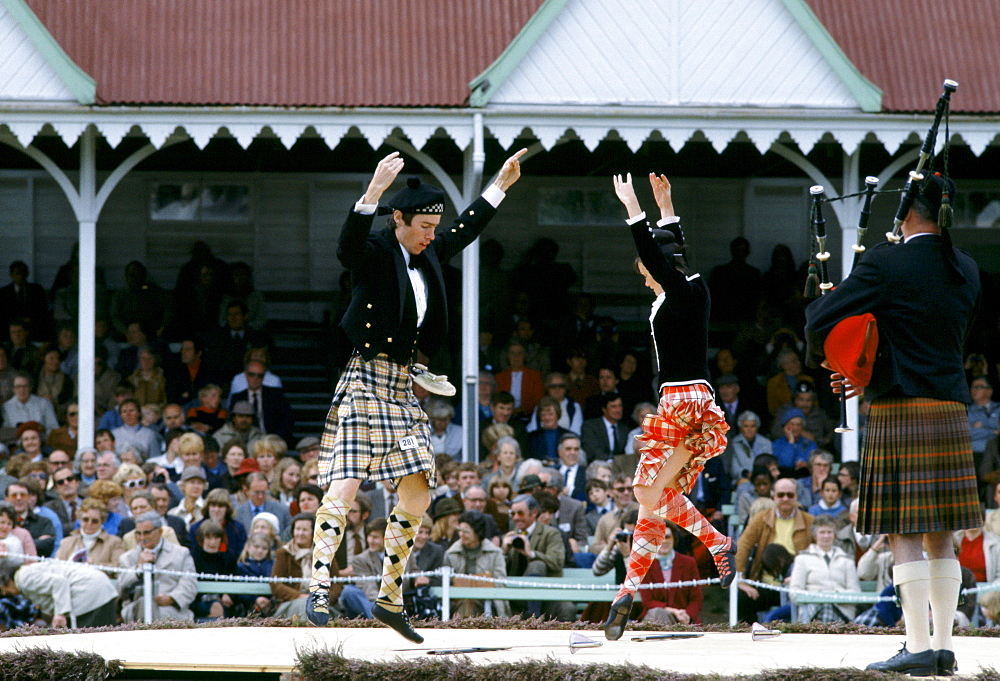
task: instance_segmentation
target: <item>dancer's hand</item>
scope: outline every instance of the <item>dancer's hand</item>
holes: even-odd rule
[[[623,181],[622,175],[614,175],[612,179],[616,195],[626,208],[630,218],[636,217],[642,213],[635,191],[630,173],[628,173]]]
[[[660,210],[661,218],[675,217],[675,213],[673,208],[670,183],[665,175],[658,176],[654,173],[650,173],[649,177],[655,201]]]
[[[365,194],[363,204],[377,204],[381,196],[393,183],[404,166],[404,162],[399,152],[393,152],[381,160],[378,164]]]
[[[520,158],[527,153],[527,149],[523,148],[506,160],[498,174],[496,179],[493,184],[504,192],[521,177]]]

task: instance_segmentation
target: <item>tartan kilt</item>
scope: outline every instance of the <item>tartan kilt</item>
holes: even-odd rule
[[[436,484],[435,460],[431,451],[429,420],[412,393],[412,380],[407,367],[397,364],[382,353],[369,362],[356,355],[352,357],[338,383],[321,440],[319,460],[319,483],[325,490],[333,480],[350,478],[377,481],[390,480],[396,485],[409,474],[424,473],[431,488]],[[403,449],[400,441],[409,436],[413,440]]]
[[[861,464],[857,530],[862,533],[909,534],[977,528],[983,526],[984,519],[978,497],[966,405],[957,402],[920,398],[882,398],[871,403]]]
[[[684,385],[663,385],[657,414],[646,415],[642,425],[642,433],[636,437],[636,447],[640,455],[633,484],[652,486],[659,471],[678,445],[683,444],[692,454],[690,461],[682,467],[678,475],[678,487],[686,494],[690,494],[707,461],[725,451],[727,444],[726,433],[729,429],[722,411],[715,403],[711,389],[704,382]]]

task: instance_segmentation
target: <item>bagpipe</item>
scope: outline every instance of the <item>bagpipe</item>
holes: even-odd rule
[[[924,178],[923,171],[933,157],[938,131],[943,117],[946,122],[945,160],[946,168],[948,140],[947,121],[951,96],[957,89],[958,83],[952,80],[944,80],[942,93],[937,102],[934,118],[920,149],[916,169],[910,172],[902,190],[877,190],[879,178],[871,176],[865,177],[865,189],[861,192],[830,198],[826,197],[824,186],[817,185],[810,188],[811,202],[809,229],[817,245],[817,250],[810,260],[805,290],[805,298],[818,298],[833,289],[828,270],[829,253],[826,249],[827,236],[822,204],[833,201],[864,197],[858,223],[856,241],[852,246],[854,253],[851,269],[855,268],[866,249],[864,243],[870,217],[872,202],[876,193],[901,193],[900,201],[894,220],[893,230],[885,234],[890,243],[897,244],[901,241],[901,227],[921,189]],[[824,366],[842,377],[840,384],[840,423],[834,430],[839,433],[852,431],[847,421],[846,394],[850,388],[865,388],[870,382],[879,339],[876,318],[870,313],[845,318],[836,324],[824,340]],[[942,198],[939,224],[950,224],[950,198],[946,193]]]

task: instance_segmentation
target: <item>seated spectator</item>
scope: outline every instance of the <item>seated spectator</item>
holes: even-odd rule
[[[541,372],[526,366],[525,362],[527,354],[527,350],[523,342],[515,338],[508,343],[505,353],[509,367],[496,375],[497,389],[510,393],[514,398],[515,415],[527,418],[544,395],[542,376]]]
[[[510,436],[504,436],[497,440],[491,452],[491,458],[494,463],[493,471],[482,478],[482,483],[488,486],[494,477],[502,476],[510,480],[515,479],[522,460],[521,449],[517,440]]]
[[[461,458],[463,449],[463,427],[452,422],[455,415],[455,410],[451,405],[441,399],[433,399],[428,402],[426,410],[431,425],[430,442],[432,450],[435,454],[445,453],[457,460]]]
[[[484,459],[484,453],[491,451],[491,447],[483,440],[486,431],[493,426],[505,425],[513,429],[513,433],[505,433],[514,437],[518,442],[522,450],[526,448],[527,436],[524,424],[519,418],[513,418],[514,410],[514,398],[508,391],[495,391],[491,397],[490,406],[492,417],[480,421],[480,439],[484,447],[480,451],[480,460]]]
[[[972,529],[961,530],[955,533],[955,544],[957,557],[961,566],[971,570],[977,582],[995,582],[1000,580],[1000,536],[981,527]]]
[[[557,449],[558,459],[556,466],[565,483],[565,491],[568,496],[581,502],[587,500],[587,494],[585,488],[587,480],[586,470],[580,461],[581,451],[580,438],[573,434],[562,435]]]
[[[608,490],[608,485],[602,480],[596,478],[588,480],[585,489],[588,499],[586,506],[585,518],[588,526],[588,535],[593,536],[600,518],[606,513],[611,511],[614,505],[609,497]]]
[[[584,408],[566,395],[568,385],[566,376],[561,373],[549,373],[545,379],[546,396],[551,397],[559,403],[561,412],[559,423],[561,427],[576,433],[580,433],[584,418]],[[532,432],[538,429],[538,410],[536,406],[526,427],[526,432]]]
[[[243,487],[243,491],[248,500],[236,507],[236,519],[250,532],[253,519],[257,514],[266,512],[274,515],[279,521],[279,535],[285,532],[286,528],[290,527],[291,517],[288,508],[270,496],[270,484],[266,476],[259,472],[252,472],[247,475]]]
[[[127,378],[134,388],[135,399],[141,404],[154,404],[162,406],[167,403],[166,380],[163,370],[160,366],[160,357],[148,346],[137,349],[137,367]]]
[[[855,461],[849,461],[841,463],[837,476],[841,484],[842,492],[842,503],[849,507],[851,502],[858,498],[860,471],[860,464]]]
[[[66,406],[66,425],[51,431],[46,438],[46,444],[54,449],[58,449],[72,454],[77,451],[77,437],[79,430],[79,408],[77,403],[71,401]]]
[[[119,414],[122,420],[123,424],[111,431],[115,441],[115,450],[119,455],[133,445],[138,445],[142,452],[155,454],[163,449],[162,439],[156,431],[141,425],[141,406],[135,399],[124,399],[119,408]]]
[[[231,394],[231,401],[235,407],[238,402],[245,401],[250,404],[252,412],[257,418],[258,425],[264,433],[276,435],[286,442],[294,441],[292,437],[294,419],[291,408],[282,389],[263,385],[263,380],[266,370],[266,364],[256,360],[252,360],[246,363],[244,372],[248,383],[247,390]]]
[[[487,486],[487,500],[485,512],[492,515],[502,533],[508,532],[510,517],[510,505],[514,496],[511,480],[502,475],[498,475],[490,480]]]
[[[69,617],[74,617],[77,628],[111,626],[117,624],[117,592],[108,576],[99,570],[86,565],[59,562],[26,563],[15,570],[0,567],[0,595],[7,596],[22,595],[32,602],[56,628],[69,626]]]
[[[597,375],[599,391],[588,399],[584,406],[584,418],[588,419],[599,418],[602,414],[602,407],[601,396],[613,394],[619,395],[617,388],[619,381],[618,375],[615,369],[609,366],[603,366],[599,368]]]
[[[212,435],[222,449],[226,444],[234,441],[240,443],[248,452],[256,442],[264,436],[264,432],[254,424],[254,412],[249,402],[241,401],[235,403],[229,413],[229,421]]]
[[[319,459],[311,459],[303,463],[300,473],[300,479],[303,484],[307,483],[313,485],[318,485],[319,479]]]
[[[295,448],[298,455],[298,459],[303,465],[311,461],[318,461],[321,450],[321,443],[319,438],[312,436],[306,436],[298,441]]]
[[[251,455],[257,462],[260,468],[260,473],[266,477],[269,482],[273,482],[275,475],[275,470],[278,463],[287,453],[287,446],[282,438],[271,435],[266,435],[254,443],[251,449]]]
[[[595,377],[587,373],[588,351],[582,347],[576,347],[571,349],[566,359],[567,364],[570,370],[567,375],[568,391],[569,397],[579,404],[585,404],[588,398],[596,394],[600,391],[599,383]]]
[[[220,450],[221,458],[225,469],[220,476],[220,486],[233,494],[239,491],[239,482],[237,478],[242,465],[247,456],[246,450],[240,442],[234,440],[223,444]],[[259,472],[259,463],[257,469]]]
[[[808,508],[818,503],[822,498],[822,489],[825,482],[830,475],[832,469],[833,457],[829,452],[819,449],[815,449],[809,454],[807,470],[810,475],[798,478],[798,498],[803,507]]]
[[[61,359],[58,347],[54,345],[46,345],[41,350],[42,364],[38,374],[35,393],[39,396],[50,401],[57,411],[71,400],[74,393],[74,387],[72,379],[62,371],[60,365]]]
[[[993,387],[990,379],[985,376],[980,376],[972,380],[970,387],[972,402],[968,410],[968,416],[973,452],[981,456],[985,450],[988,442],[1000,435],[1000,403],[992,401]]]
[[[657,406],[650,402],[641,402],[636,404],[631,413],[632,422],[638,425],[629,432],[626,439],[625,452],[626,455],[632,455],[636,454],[636,439],[642,432],[641,426],[647,415],[655,414],[657,411]]]
[[[246,326],[257,331],[263,331],[267,321],[266,307],[263,295],[260,291],[255,290],[254,286],[251,266],[244,261],[238,261],[230,265],[229,272],[231,279],[231,292],[224,295],[221,300],[218,324],[223,325],[226,321],[225,315],[232,301],[239,301],[245,304],[247,309],[247,315]]]
[[[250,577],[271,577],[275,560],[272,556],[273,542],[265,536],[258,534],[248,538],[237,564],[237,574]],[[242,604],[245,612],[254,612],[264,615],[269,613],[271,606],[271,599],[265,596],[254,596],[250,594],[236,595],[237,602]]]
[[[290,511],[294,511],[296,515],[303,512],[315,514],[319,507],[325,494],[322,488],[314,484],[301,484],[294,490],[294,496],[295,500],[290,507]]]
[[[463,505],[459,499],[452,497],[445,497],[435,504],[433,514],[433,523],[430,540],[439,545],[445,552],[457,539],[457,532],[458,518],[464,510]]]
[[[80,484],[80,491],[81,495],[85,494],[85,489],[97,479],[97,461],[98,455],[96,450],[92,448],[85,448],[77,451],[73,461],[74,472],[79,476]]]
[[[751,476],[751,486],[740,489],[737,493],[736,509],[740,524],[745,526],[749,519],[751,506],[759,498],[765,498],[770,499],[772,495],[772,485],[774,481],[769,471],[765,468],[755,468]]]
[[[104,505],[108,512],[107,519],[102,527],[110,534],[118,534],[118,528],[121,522],[127,515],[128,511],[124,501],[124,491],[122,487],[111,480],[96,480],[88,489],[88,494],[87,498],[94,499]]]
[[[818,447],[827,449],[832,448],[835,423],[819,405],[814,383],[810,381],[804,381],[799,383],[791,401],[780,408],[778,413],[783,413],[785,409],[794,408],[801,410],[804,416],[803,436],[815,442]],[[776,420],[772,427],[771,436],[775,439],[780,438],[782,434],[782,429]]]
[[[594,532],[593,539],[589,548],[590,552],[597,554],[601,552],[611,540],[613,535],[617,532],[623,514],[636,504],[632,486],[632,475],[619,473],[612,478],[610,489],[610,498],[613,503],[613,507],[609,512],[602,515]]]
[[[216,489],[208,493],[201,514],[201,518],[191,526],[189,533],[194,543],[200,527],[206,522],[210,520],[219,525],[223,532],[218,550],[225,554],[227,561],[231,562],[234,567],[247,539],[247,532],[243,525],[235,519],[235,509],[226,490]],[[197,553],[195,555],[197,564]]]
[[[122,381],[121,375],[112,368],[114,364],[109,358],[109,350],[99,342],[95,348],[94,369],[95,373],[94,390],[94,402],[95,416],[102,418],[98,427],[108,427],[104,423],[104,415],[113,414],[114,424],[111,428],[117,427],[120,423],[115,410],[118,403],[116,392]],[[77,379],[76,392],[73,399],[78,399],[79,383]],[[113,345],[117,348],[117,344],[108,341]]]
[[[823,483],[821,493],[821,500],[809,508],[809,513],[815,517],[827,515],[835,519],[838,529],[851,521],[847,518],[849,510],[842,504],[840,482],[836,477],[830,476]]]
[[[247,327],[248,311],[244,303],[233,299],[227,305],[225,312],[226,323],[220,327],[216,327],[214,333],[210,335],[207,344],[208,358],[216,374],[224,378],[233,377],[245,365],[244,358],[250,349],[269,346],[269,340],[264,332]],[[215,318],[210,323],[215,326]]]
[[[13,530],[20,529],[24,532],[23,528],[17,528],[19,514],[11,503],[5,502],[0,504],[0,569],[15,569],[21,565],[27,552],[20,536]]]
[[[202,359],[205,345],[199,337],[188,335],[181,342],[179,355],[174,362],[168,364],[166,369],[167,393],[167,398],[171,403],[186,404],[197,398],[198,390],[206,384],[215,383],[217,378],[212,371]]]
[[[783,475],[803,476],[807,474],[809,456],[816,447],[815,443],[802,435],[804,424],[804,413],[800,410],[792,408],[784,411],[779,418],[782,427],[783,437],[775,440],[772,444],[773,451]]]
[[[583,425],[581,435],[581,445],[589,460],[604,460],[611,461],[615,456],[624,454],[628,438],[629,428],[622,422],[623,408],[621,397],[615,393],[601,395],[599,400],[602,417],[586,420]]]
[[[27,475],[9,484],[5,493],[5,501],[13,507],[17,514],[17,524],[29,532],[39,555],[49,557],[53,555],[57,547],[57,528],[50,518],[40,515],[34,507],[33,499],[37,499],[42,493],[42,489],[37,480]]]
[[[228,417],[226,410],[220,407],[222,395],[222,389],[216,384],[207,384],[198,391],[199,404],[190,408],[186,415],[186,422],[193,429],[205,435],[213,434],[225,425]]]
[[[430,586],[441,586],[441,578],[434,576],[404,577],[402,588],[407,611],[414,617],[423,619],[440,618],[440,600],[429,592]],[[431,518],[425,513],[414,539],[414,545],[406,566],[405,573],[435,571],[444,564],[444,553],[439,546],[430,541],[430,533],[432,526]]]
[[[290,506],[295,500],[295,492],[301,481],[301,467],[298,461],[292,458],[283,458],[276,466],[270,489],[271,496],[286,506]]]
[[[151,403],[144,403],[141,408],[141,413],[140,422],[143,426],[151,429],[162,435],[163,431],[162,415],[163,411],[162,405]]]
[[[768,582],[777,585],[783,585],[787,587],[791,584],[791,575],[795,557],[782,544],[772,543],[766,546],[761,556],[761,561],[763,570],[762,574],[768,576]],[[792,610],[790,603],[785,603],[769,611],[761,617],[760,622],[791,621]]]
[[[796,556],[792,571],[791,588],[799,590],[833,593],[845,593],[860,592],[860,584],[853,556],[849,556],[834,544],[837,523],[831,518],[822,516],[814,519],[811,526],[813,541],[809,547]],[[798,609],[798,621],[805,623],[814,621],[831,622],[852,622],[856,614],[855,605],[834,603],[814,604],[802,604]],[[794,591],[790,595],[794,603],[798,599]]]
[[[513,576],[538,576],[561,577],[566,559],[564,541],[559,530],[538,521],[540,509],[537,500],[529,494],[521,494],[512,502],[512,519],[516,529],[505,534],[500,544],[505,556],[507,574]],[[571,603],[563,601],[535,602],[512,603],[512,608],[531,616],[539,617],[543,615],[563,621],[572,621],[576,619],[575,609]]]
[[[121,486],[126,508],[135,492],[145,489],[148,483],[146,475],[142,468],[133,463],[122,463],[112,478],[113,482]],[[124,515],[128,515],[127,511],[122,509]]]
[[[17,428],[16,435],[18,439],[15,454],[25,454],[30,462],[40,462],[49,450],[44,447],[44,430],[39,422],[32,421],[28,421],[20,424]]]
[[[123,554],[120,560],[121,567],[134,569],[119,574],[117,585],[122,604],[121,617],[124,622],[142,621],[143,615],[143,582],[141,566],[151,562],[159,572],[154,583],[156,594],[153,598],[152,610],[153,620],[168,619],[193,620],[194,616],[190,608],[197,594],[197,579],[192,576],[180,576],[172,573],[195,574],[195,566],[190,552],[186,548],[164,541],[162,531],[164,520],[156,511],[150,511],[135,518],[135,535],[139,545]]]
[[[185,469],[180,481],[180,487],[184,495],[182,501],[168,512],[171,515],[179,517],[183,520],[188,531],[198,518],[202,517],[205,501],[202,497],[207,487],[206,475],[200,466],[190,466]]]
[[[737,417],[738,432],[734,436],[731,432],[728,442],[727,449],[730,466],[729,472],[734,484],[738,481],[749,477],[755,458],[761,454],[772,454],[772,441],[759,434],[761,421],[758,415],[751,411],[745,411]]]
[[[195,534],[196,546],[193,556],[196,571],[200,574],[236,575],[236,554],[230,554],[223,549],[226,533],[222,526],[211,518],[207,518],[198,524],[198,528]],[[196,618],[217,619],[224,616],[233,616],[235,602],[229,594],[199,594],[191,606]]]
[[[128,505],[133,517],[124,519],[119,526],[119,533],[121,537],[124,552],[130,550],[138,544],[135,537],[135,518],[150,511],[156,511],[156,501],[150,491],[144,489],[134,494]],[[162,529],[164,540],[179,545],[183,545],[176,531],[181,530],[181,536],[185,536],[185,527],[183,521],[175,516],[167,516],[163,518],[167,523]]]
[[[558,441],[564,435],[572,432],[559,426],[558,422],[561,415],[560,405],[550,397],[544,397],[538,402],[539,422],[539,428],[528,435],[528,453],[530,457],[544,461],[554,461],[557,457]]]
[[[857,569],[859,580],[876,581],[876,591],[880,592],[892,583],[892,570],[894,563],[894,557],[890,547],[887,535],[878,535],[858,560]]]
[[[738,542],[737,560],[737,571],[750,579],[780,585],[783,575],[764,575],[762,561],[755,559],[751,562],[751,556],[761,556],[768,545],[776,542],[783,545],[793,556],[804,550],[812,543],[810,529],[814,517],[799,508],[795,479],[781,478],[774,483],[772,493],[775,503],[773,510],[768,510],[752,515]],[[744,582],[739,582],[738,613],[741,622],[756,622],[758,612],[766,612],[779,605],[778,592],[768,589],[760,590]]]
[[[367,549],[359,554],[350,557],[350,561],[353,577],[381,577],[384,557],[384,538],[387,522],[385,518],[376,518],[367,524],[365,530]],[[360,580],[357,584],[345,584],[337,601],[347,617],[372,619],[372,608],[378,596],[381,584],[379,579]]]
[[[766,389],[768,409],[772,416],[779,416],[782,406],[792,401],[792,396],[803,381],[812,383],[813,379],[802,371],[802,362],[797,352],[789,347],[779,352],[777,359],[777,364],[781,371],[767,381]]]
[[[498,578],[506,578],[506,567],[503,552],[488,539],[487,532],[486,515],[475,510],[467,510],[458,517],[458,531],[459,539],[444,553],[444,562],[457,573]],[[470,599],[461,599],[453,602],[452,607],[453,616],[459,618],[481,616],[484,612],[484,602]],[[505,600],[492,601],[492,613],[497,616],[509,616],[509,603]],[[460,586],[464,582],[470,585],[476,581],[468,578],[455,579],[455,585]]]
[[[63,536],[67,537],[72,531],[76,520],[77,511],[83,499],[79,492],[79,478],[68,465],[58,468],[52,475],[53,489],[56,493],[56,497],[45,502],[44,506],[54,512],[62,526]],[[66,453],[60,450],[52,455],[61,454],[68,460]]]
[[[121,556],[126,549],[122,541],[118,536],[110,534],[102,528],[107,518],[107,507],[93,499],[87,499],[82,502],[78,514],[80,528],[75,530],[62,541],[55,557],[58,559],[109,567],[117,567]]]
[[[2,404],[2,423],[8,427],[16,427],[25,422],[35,422],[41,424],[45,433],[54,430],[59,427],[53,405],[49,400],[32,393],[32,380],[30,374],[23,371],[15,375],[12,381],[14,395]]]

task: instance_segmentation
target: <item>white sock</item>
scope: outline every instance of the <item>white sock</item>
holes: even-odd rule
[[[928,618],[930,583],[928,561],[920,560],[893,566],[893,580],[904,616],[907,650],[911,653],[919,653],[931,649],[929,617]]]
[[[932,646],[934,650],[952,650],[952,633],[955,614],[961,586],[961,568],[958,559],[933,559],[928,561],[930,582],[929,597],[933,623]]]

